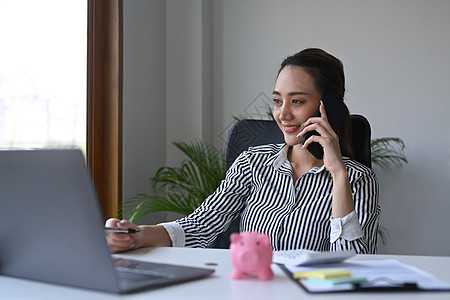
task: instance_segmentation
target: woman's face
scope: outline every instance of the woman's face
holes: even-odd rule
[[[301,139],[295,136],[302,130],[301,125],[316,113],[320,105],[321,95],[316,88],[312,77],[301,67],[288,65],[282,69],[278,76],[273,93],[274,105],[273,115],[284,135],[285,142],[289,145],[301,144]]]

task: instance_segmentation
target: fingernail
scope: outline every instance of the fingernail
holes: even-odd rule
[[[134,248],[135,247],[135,243],[133,241],[129,246],[129,248]]]
[[[320,100],[321,105],[324,105],[322,100]]]
[[[119,226],[123,226],[126,224],[122,221],[121,221],[119,222],[118,223]]]

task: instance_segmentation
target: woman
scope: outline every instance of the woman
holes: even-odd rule
[[[134,225],[125,220],[109,219],[105,225],[109,227],[132,228],[140,231],[135,234],[106,234],[111,251],[118,252],[148,246],[176,246],[205,247],[241,213],[241,231],[258,231],[269,235],[274,250],[281,250],[301,248],[322,251],[334,251],[353,249],[359,253],[376,253],[379,211],[378,200],[378,183],[372,170],[351,159],[349,116],[348,109],[341,129],[335,134],[328,121],[327,113],[320,99],[331,92],[338,97],[338,101],[343,101],[345,86],[343,66],[340,60],[320,49],[306,49],[282,61],[273,92],[274,104],[273,115],[284,136],[285,144],[257,146],[243,152],[229,169],[224,180],[213,194],[208,197],[192,214],[176,221],[157,225]],[[312,142],[318,142],[323,147],[323,159],[317,159],[307,149]],[[303,135],[315,130],[321,135],[313,135],[302,144]],[[319,108],[320,117],[313,117]]]

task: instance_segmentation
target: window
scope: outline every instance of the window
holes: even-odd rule
[[[86,151],[86,102],[87,46],[87,1],[73,0],[39,0],[0,0],[0,38],[2,46],[0,48],[0,148],[41,148],[74,145]]]
[[[121,154],[121,41],[121,0],[0,0],[0,148],[23,147],[27,148],[75,145],[85,150],[89,167],[98,193],[105,218],[117,215],[121,202]]]

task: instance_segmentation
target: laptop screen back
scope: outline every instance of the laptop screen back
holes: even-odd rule
[[[86,167],[82,153],[78,150],[25,150],[21,151],[0,151],[0,204],[2,215],[0,219],[0,274],[67,285],[117,292],[118,288],[113,268],[103,230],[103,219],[92,183]]]

